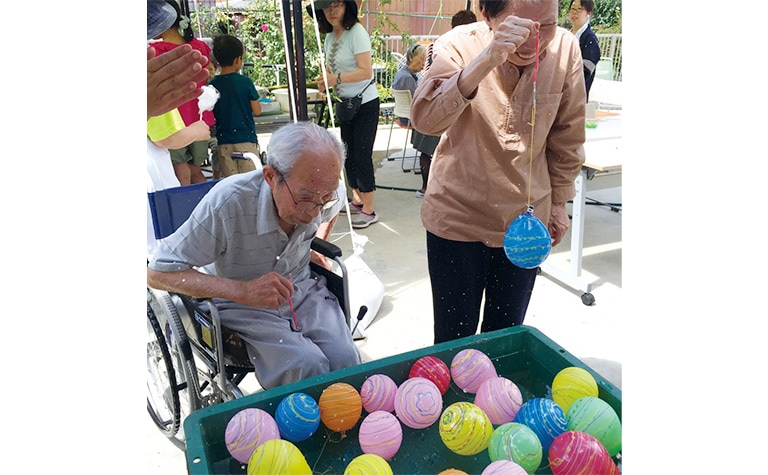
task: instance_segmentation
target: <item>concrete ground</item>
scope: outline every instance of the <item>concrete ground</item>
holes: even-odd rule
[[[432,322],[430,286],[427,270],[425,234],[419,215],[421,202],[414,194],[421,184],[421,175],[402,171],[401,160],[385,160],[390,126],[381,124],[376,139],[374,159],[378,163],[375,209],[380,221],[355,233],[368,238],[362,258],[384,285],[385,294],[378,313],[366,330],[366,338],[357,343],[365,361],[372,360],[428,346],[432,343]],[[622,278],[622,214],[604,206],[587,206],[582,269],[595,279],[592,291],[596,302],[591,306],[584,305],[579,298],[582,292],[571,289],[542,274],[537,279],[525,323],[538,329],[620,388],[624,338],[621,330],[623,323]],[[161,435],[147,415],[146,457],[148,473],[179,475],[187,473],[184,454]],[[587,184],[589,198],[608,203],[621,202],[621,174],[596,177]],[[341,215],[331,239],[341,248],[346,256],[352,255],[352,241],[346,216]],[[554,249],[548,259],[567,265],[570,246],[570,231],[563,242]],[[391,142],[390,156],[402,150],[405,131],[395,127]],[[261,145],[268,145],[269,134],[259,133]],[[405,168],[410,169],[413,160],[405,160]]]

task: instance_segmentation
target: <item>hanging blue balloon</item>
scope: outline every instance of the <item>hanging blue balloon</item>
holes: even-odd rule
[[[527,211],[516,218],[507,229],[504,239],[504,250],[509,260],[516,266],[527,269],[537,268],[548,256],[551,249],[551,236],[546,226],[533,213],[533,206],[529,205]]]

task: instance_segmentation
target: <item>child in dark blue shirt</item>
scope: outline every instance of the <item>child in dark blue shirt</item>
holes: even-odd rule
[[[244,48],[241,41],[231,35],[221,35],[214,38],[212,51],[221,68],[221,73],[209,81],[220,92],[220,98],[216,103],[213,111],[216,121],[216,136],[218,144],[219,164],[223,177],[254,170],[256,165],[251,160],[232,160],[231,153],[235,151],[242,152],[252,152],[260,157],[260,153],[253,116],[261,115],[259,96],[251,79],[239,73],[242,68]]]

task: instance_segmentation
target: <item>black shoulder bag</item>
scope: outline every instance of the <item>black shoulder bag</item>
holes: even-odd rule
[[[340,122],[348,122],[353,120],[359,109],[361,107],[363,94],[375,81],[373,78],[370,83],[358,94],[349,98],[339,100],[336,104],[336,116]]]

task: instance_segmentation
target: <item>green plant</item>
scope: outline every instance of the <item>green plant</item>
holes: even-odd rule
[[[376,86],[381,102],[394,102],[394,98],[391,93],[389,87],[385,87],[383,84],[377,83]]]
[[[286,85],[285,69],[280,74],[280,81],[276,80],[274,69],[262,67],[266,65],[286,65],[283,28],[279,5],[276,0],[250,0],[244,12],[230,12],[223,9],[201,5],[191,14],[195,35],[206,37],[214,37],[220,34],[230,34],[239,37],[245,46],[244,62],[254,64],[251,68],[243,70],[257,85],[269,88]],[[381,7],[390,4],[396,0],[380,0],[378,14],[374,15],[374,25],[370,33],[372,46],[372,59],[375,65],[384,65],[387,73],[383,76],[385,84],[377,84],[383,102],[391,99],[389,92],[390,84],[386,84],[397,73],[397,62],[387,50],[382,31],[396,31],[401,35],[403,44],[407,45],[413,42],[409,33],[402,31],[390,16],[381,12]],[[302,15],[302,28],[304,39],[304,66],[307,85],[314,84],[321,70],[321,57],[313,20],[309,15]],[[320,42],[325,38],[321,35]]]
[[[274,70],[263,65],[286,65],[286,59],[282,19],[278,2],[274,0],[251,0],[248,4],[246,10],[237,14],[213,7],[200,6],[198,11],[192,15],[193,26],[196,32],[202,30],[204,36],[214,37],[224,33],[236,36],[243,42],[245,51],[243,59],[245,63],[252,63],[253,66],[243,70],[257,85],[269,88],[286,84],[286,74],[284,68],[280,74],[279,85]],[[319,53],[312,19],[304,14],[302,28],[304,37],[305,73],[308,82],[315,81],[319,71]]]
[[[212,6],[208,7],[204,5],[199,5],[196,10],[193,10],[190,15],[195,35],[211,38],[221,33],[234,34],[234,27],[229,14]]]
[[[591,22],[595,25],[595,31],[599,33],[621,33],[621,23],[622,17],[621,4],[621,0],[598,0],[595,5]]]

